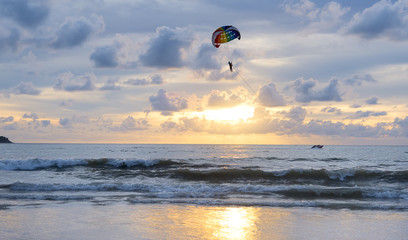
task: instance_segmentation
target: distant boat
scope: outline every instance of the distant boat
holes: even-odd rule
[[[312,149],[315,148],[323,148],[323,145],[315,145],[311,147]]]

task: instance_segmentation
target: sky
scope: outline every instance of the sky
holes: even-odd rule
[[[88,0],[0,0],[0,134],[15,142],[28,143],[178,143],[209,144],[329,144],[407,145],[408,140],[408,0],[341,0],[334,1],[312,0],[259,0],[255,1],[233,0]],[[240,31],[242,37],[215,48],[212,44],[212,34],[218,27],[231,24]],[[233,72],[229,71],[228,61],[233,62]]]

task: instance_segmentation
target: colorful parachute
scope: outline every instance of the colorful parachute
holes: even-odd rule
[[[232,26],[223,26],[214,31],[214,32],[212,36],[212,43],[214,46],[214,47],[218,48],[221,44],[226,43],[233,40],[237,38],[240,40],[241,36],[240,33],[237,28],[236,28]]]

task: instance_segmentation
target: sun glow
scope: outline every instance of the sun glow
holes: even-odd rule
[[[203,112],[204,116],[207,120],[222,121],[238,121],[242,120],[245,121],[254,116],[254,107],[252,107],[245,105],[241,105],[232,108],[228,108],[213,110],[206,110]]]

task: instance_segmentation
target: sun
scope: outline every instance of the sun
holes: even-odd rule
[[[202,113],[207,120],[220,121],[245,121],[254,116],[254,107],[253,107],[246,105],[241,105],[234,107],[230,108],[226,108],[214,110],[206,110]]]

